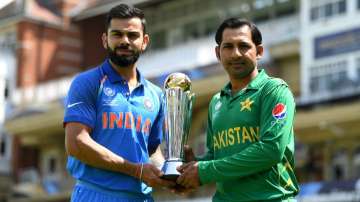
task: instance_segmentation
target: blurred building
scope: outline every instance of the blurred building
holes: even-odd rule
[[[348,193],[347,197],[342,196],[338,197],[334,196],[326,198],[316,198],[312,201],[356,201],[360,200],[359,194],[354,192],[356,185],[359,190],[360,152],[360,144],[358,140],[360,135],[359,116],[360,106],[359,97],[360,91],[360,23],[357,19],[360,15],[360,0],[335,0],[327,1],[321,0],[317,1],[301,0],[301,88],[301,96],[298,100],[298,110],[295,128],[299,142],[298,148],[300,176],[301,181],[305,182],[312,181],[321,181],[334,182],[327,189],[333,191]],[[345,187],[353,187],[352,191]]]
[[[360,118],[358,114],[360,104],[356,100],[359,94],[360,68],[358,31],[359,23],[351,20],[357,17],[360,12],[359,0],[333,0],[329,1],[291,0],[229,0],[225,1],[215,0],[131,0],[122,2],[135,4],[145,10],[151,41],[149,49],[140,59],[138,67],[146,77],[161,86],[168,73],[179,71],[188,74],[192,80],[196,99],[190,138],[190,143],[199,155],[205,152],[205,133],[208,103],[213,94],[221,89],[227,83],[227,76],[216,59],[214,51],[215,45],[214,32],[223,19],[233,16],[251,19],[258,25],[263,35],[265,54],[260,64],[269,74],[282,78],[287,81],[296,97],[298,105],[295,128],[297,143],[297,172],[300,182],[305,182],[340,179],[347,180],[359,177],[360,151],[356,138],[360,132],[357,122]],[[13,176],[8,181],[15,184],[10,197],[12,201],[68,201],[73,182],[65,171],[66,157],[64,146],[64,132],[62,127],[63,103],[69,84],[76,73],[95,66],[102,62],[106,55],[101,43],[101,35],[104,30],[105,15],[111,8],[121,2],[113,0],[59,0],[55,1],[37,0],[13,0],[0,10],[0,58],[5,58],[6,78],[8,92],[6,97],[7,109],[5,138],[7,151],[5,161],[7,166],[4,176]],[[213,194],[214,186],[207,186],[190,195],[179,197],[161,190],[154,191],[156,200],[200,201],[209,200]]]
[[[61,127],[61,119],[63,112],[63,100],[72,77],[77,72],[81,71],[82,61],[82,46],[80,38],[80,29],[69,22],[68,12],[80,5],[76,1],[72,1],[12,0],[4,4],[0,11],[0,44],[1,70],[6,72],[5,82],[7,91],[5,100],[7,125],[4,133],[9,135],[1,136],[1,155],[6,152],[6,158],[1,158],[1,168],[7,168],[9,175],[14,186],[6,186],[7,190],[0,188],[0,192],[10,195],[11,201],[31,201],[30,197],[35,199],[31,200],[36,201],[68,199],[72,182],[64,170],[64,163],[66,159],[64,149],[64,133]],[[2,160],[11,159],[5,164]],[[1,179],[0,184],[5,182]]]

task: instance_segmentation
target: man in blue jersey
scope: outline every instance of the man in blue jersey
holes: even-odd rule
[[[175,183],[161,179],[163,173],[155,166],[149,163],[149,156],[159,152],[159,146],[162,136],[163,110],[163,102],[161,98],[161,89],[146,80],[139,72],[136,67],[136,63],[139,56],[146,48],[149,42],[149,37],[145,31],[145,20],[142,10],[122,4],[111,9],[107,17],[106,31],[102,37],[104,47],[108,52],[108,57],[102,64],[97,67],[77,75],[70,87],[65,108],[64,123],[66,136],[65,140],[68,157],[67,169],[77,181],[71,197],[71,201],[100,201],[109,202],[132,201],[153,201],[151,195],[152,187],[173,187]]]

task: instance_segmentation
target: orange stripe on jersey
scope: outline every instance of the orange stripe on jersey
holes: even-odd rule
[[[140,115],[138,115],[137,120],[136,127],[136,131],[139,132],[140,132],[141,128],[141,126],[142,116]]]
[[[150,129],[151,125],[151,120],[150,119],[146,119],[146,120],[143,126],[143,133],[145,134],[149,134]]]
[[[125,116],[125,128],[130,129],[131,129],[132,126],[134,122],[134,118],[132,113],[131,112],[127,112]]]
[[[117,126],[118,128],[122,128],[123,126],[123,112],[119,112],[119,117],[117,121]]]
[[[108,116],[107,112],[103,112],[102,119],[102,128],[105,129],[108,127],[108,117],[106,116]]]
[[[110,121],[109,128],[112,129],[114,128],[114,123],[117,119],[117,117],[115,113],[114,112],[110,112]]]

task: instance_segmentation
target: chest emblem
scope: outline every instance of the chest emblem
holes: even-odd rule
[[[144,106],[148,111],[152,111],[153,109],[153,104],[149,98],[144,98]]]
[[[286,116],[286,105],[282,104],[284,103],[279,103],[277,104],[276,104],[272,111],[272,115],[276,120],[280,120],[285,118]]]
[[[112,89],[108,87],[105,87],[104,90],[105,95],[111,97],[115,95],[115,90]]]
[[[240,101],[241,107],[240,111],[242,111],[246,110],[251,111],[251,105],[252,105],[254,101],[252,100],[249,99],[251,98],[247,98],[245,101],[241,102]]]

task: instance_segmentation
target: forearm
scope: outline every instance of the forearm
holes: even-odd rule
[[[68,154],[71,155],[83,162],[94,167],[118,172],[138,178],[140,170],[140,166],[134,163],[130,162],[118,155],[109,150],[103,146],[94,141],[88,134],[79,134],[74,141],[76,145],[76,149]]]
[[[201,180],[203,184],[211,182],[216,182],[230,180],[243,177],[252,175],[269,169],[273,166],[281,161],[283,149],[279,148],[272,144],[259,142],[253,144],[241,152],[234,154],[231,156],[216,160],[207,161],[199,162],[199,173]]]
[[[156,149],[156,150],[150,157],[150,159],[153,165],[154,164],[156,167],[160,168],[163,164],[165,160],[164,161],[164,157],[161,151],[160,146]]]

